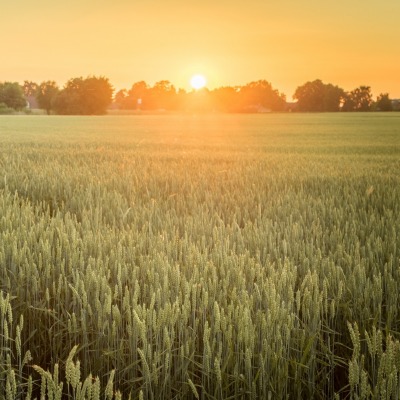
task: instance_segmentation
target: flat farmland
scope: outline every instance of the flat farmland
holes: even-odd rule
[[[84,117],[35,116],[0,116],[0,398],[133,399],[343,399],[400,399],[400,113],[338,113],[328,114],[207,115],[151,115]]]

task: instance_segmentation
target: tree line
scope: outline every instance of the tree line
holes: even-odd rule
[[[385,111],[400,110],[400,104],[390,98],[388,93],[381,93],[374,102],[370,86],[360,86],[349,92],[333,84],[325,84],[319,79],[305,83],[297,88],[293,96],[295,103],[287,103],[285,95],[273,87],[270,82],[263,80],[254,81],[242,86],[225,86],[210,90],[205,88],[188,92],[182,89],[178,89],[168,80],[158,81],[152,87],[143,81],[135,82],[131,88],[117,91],[113,97],[114,90],[107,77],[90,76],[86,78],[79,77],[70,79],[61,89],[55,81],[44,81],[39,84],[26,80],[23,85],[13,82],[0,83],[0,113],[26,109],[28,103],[36,102],[38,107],[50,114],[73,115],[98,115],[105,114],[110,106],[116,109],[127,110],[161,111],[251,113],[260,112],[281,112],[285,111],[316,112]]]
[[[273,88],[271,84],[265,80],[261,80],[249,83],[244,86],[226,87],[220,87],[213,90],[209,90],[205,88],[188,92],[181,89],[177,89],[172,85],[170,81],[164,80],[156,83],[152,87],[141,81],[133,84],[129,90],[124,89],[117,92],[114,99],[114,107],[121,109],[186,111],[246,112],[273,111],[284,111],[286,107],[286,98],[284,94]]]
[[[393,111],[395,102],[390,99],[388,93],[383,93],[378,96],[376,101],[373,101],[373,97],[369,86],[360,86],[349,92],[345,91],[341,88],[332,84],[325,84],[320,80],[316,80],[306,83],[296,89],[293,98],[297,100],[296,108],[300,111],[317,112],[356,111]]]
[[[113,89],[108,79],[109,78],[90,76],[86,78],[81,77],[70,79],[61,90],[55,81],[47,81],[37,84],[35,82],[25,81],[23,87],[23,91],[26,98],[30,99],[35,98],[40,108],[46,110],[47,114],[53,113],[63,115],[98,115],[105,114],[112,100]]]

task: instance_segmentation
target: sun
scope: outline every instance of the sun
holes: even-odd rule
[[[203,75],[197,74],[191,77],[190,83],[193,89],[197,90],[202,88],[205,87],[206,83],[206,79]]]

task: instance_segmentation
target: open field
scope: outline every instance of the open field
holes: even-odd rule
[[[400,114],[331,114],[306,114],[90,117],[0,116],[0,398],[42,398],[89,399],[192,399],[343,399],[400,399]]]

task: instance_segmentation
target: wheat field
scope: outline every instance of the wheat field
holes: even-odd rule
[[[400,399],[400,113],[350,114],[184,115],[78,117],[36,116],[0,116],[0,399],[97,399]]]

